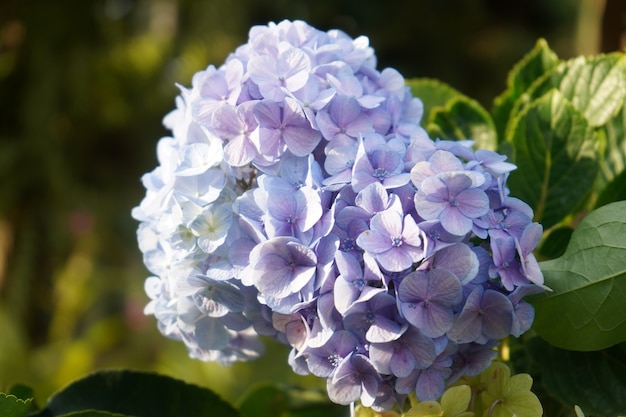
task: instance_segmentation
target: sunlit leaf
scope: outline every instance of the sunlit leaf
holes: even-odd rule
[[[504,93],[495,99],[492,113],[500,141],[504,140],[504,134],[506,126],[511,118],[511,113],[514,104],[521,95],[528,90],[533,83],[539,78],[557,65],[560,61],[557,56],[549,47],[547,43],[544,39],[539,39],[534,48],[523,57],[513,68],[508,75],[507,84],[507,88]]]
[[[596,207],[615,201],[626,199],[626,104],[617,115],[614,117],[599,130],[598,135],[601,145],[600,174],[596,185],[596,189],[600,194],[597,202]]]
[[[562,94],[573,102],[575,108],[582,112],[591,126],[600,126],[608,122],[622,106],[626,93],[626,74],[624,70],[626,55],[619,53],[574,60],[564,73],[559,86],[559,90]]]
[[[576,405],[587,415],[612,417],[626,414],[626,352],[618,347],[596,352],[578,352],[560,349],[550,345],[536,336],[527,342],[526,346],[533,362],[537,364],[543,386],[553,396],[569,407]]]
[[[525,201],[535,209],[535,220],[541,222],[546,229],[556,224],[575,209],[588,194],[594,183],[598,169],[595,131],[589,127],[584,118],[563,95],[554,90],[534,102],[517,118],[512,127],[512,142],[514,149],[513,161],[519,168],[511,174],[509,184],[513,195]]]
[[[224,417],[239,417],[239,413],[231,406],[209,390],[165,376],[151,373],[127,370],[118,371],[101,371],[74,382],[51,397],[44,408],[30,417],[58,417],[72,413],[95,411],[141,417],[219,416]]]
[[[606,205],[592,212],[580,223],[573,233],[569,244],[564,254],[560,258],[540,263],[547,284],[553,291],[536,296],[530,299],[535,308],[535,319],[533,327],[545,340],[558,347],[574,350],[599,350],[626,340],[626,316],[624,308],[626,301],[626,200]]]
[[[24,400],[20,399],[13,395],[8,395],[4,393],[0,393],[0,417],[22,417],[26,416],[31,404],[32,399]]]
[[[603,125],[616,115],[624,102],[626,95],[626,78],[625,73],[626,55],[619,53],[589,57],[580,56],[562,63],[553,68],[535,81],[529,89],[517,99],[512,110],[513,114],[519,113],[535,100],[552,90],[556,89],[565,97],[572,102],[574,107],[584,116],[590,126],[598,127]],[[507,130],[506,136],[511,133]]]

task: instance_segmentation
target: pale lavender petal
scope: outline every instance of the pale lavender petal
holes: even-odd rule
[[[388,271],[393,272],[400,272],[410,268],[413,264],[413,258],[408,251],[403,248],[392,246],[390,250],[376,255],[376,259],[381,266]]]
[[[457,236],[462,236],[468,233],[472,230],[473,222],[471,219],[462,214],[458,208],[447,204],[443,209],[439,217],[440,222],[445,230],[450,233]]]
[[[461,213],[469,218],[476,218],[485,215],[489,210],[489,200],[486,194],[483,190],[476,188],[471,188],[466,190],[465,190],[456,195],[455,200],[458,204],[458,208]]]
[[[296,156],[306,156],[312,152],[318,145],[321,139],[321,134],[316,130],[311,129],[310,127],[302,126],[301,127],[291,126],[287,130],[283,135],[283,138],[289,150]]]
[[[213,113],[211,127],[216,134],[223,139],[230,139],[239,135],[243,126],[243,124],[239,117],[235,106],[226,104],[216,109]]]
[[[389,205],[389,196],[385,188],[380,183],[376,182],[376,183],[371,184],[359,192],[355,199],[356,206],[362,208],[372,215],[387,209]]]
[[[423,233],[411,215],[407,215],[404,217],[402,233],[403,240],[403,244],[410,245],[416,247],[421,247],[423,244]]]
[[[357,244],[366,251],[374,254],[378,254],[387,251],[392,248],[392,242],[388,235],[382,233],[375,230],[366,230],[358,236],[357,240]]]

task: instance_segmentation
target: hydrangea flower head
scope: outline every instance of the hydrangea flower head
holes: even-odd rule
[[[194,75],[190,88],[182,87],[174,109],[163,121],[172,134],[160,140],[157,147],[159,166],[142,178],[147,194],[132,214],[140,223],[137,234],[145,265],[152,274],[144,286],[150,299],[145,312],[154,316],[163,335],[183,342],[193,358],[226,364],[258,358],[264,348],[258,336],[269,336],[292,347],[288,362],[298,374],[311,373],[326,380],[330,399],[343,405],[356,401],[379,411],[388,410],[412,391],[421,400],[435,399],[463,373],[477,374],[490,364],[494,345],[507,335],[519,336],[531,326],[534,310],[521,298],[546,289],[533,251],[542,235],[542,226],[532,222],[532,208],[509,195],[505,180],[515,166],[493,151],[473,149],[471,141],[451,142],[430,138],[420,124],[424,104],[413,95],[396,69],[376,69],[376,57],[365,36],[354,39],[339,30],[320,31],[301,21],[286,21],[251,28],[248,42],[235,50],[219,68],[212,65]]]

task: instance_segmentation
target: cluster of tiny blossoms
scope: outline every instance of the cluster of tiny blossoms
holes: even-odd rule
[[[158,141],[158,167],[142,179],[148,193],[132,215],[139,221],[138,238],[145,264],[152,274],[144,285],[151,300],[145,311],[156,316],[161,333],[185,343],[192,357],[225,363],[256,358],[264,350],[258,336],[270,336],[292,347],[288,360],[295,372],[326,378],[330,400],[343,404],[358,401],[377,410],[388,410],[413,391],[421,401],[439,398],[445,386],[464,374],[475,375],[489,366],[499,339],[524,333],[533,321],[533,308],[521,298],[543,288],[543,279],[533,252],[543,231],[527,204],[508,195],[505,178],[516,167],[492,151],[472,149],[472,142],[432,140],[420,125],[422,102],[412,96],[401,75],[394,69],[377,70],[375,54],[364,36],[353,39],[338,30],[322,32],[298,20],[251,28],[248,43],[238,48],[219,69],[212,66],[194,75],[191,88],[181,87],[176,109],[163,120],[173,134]]]

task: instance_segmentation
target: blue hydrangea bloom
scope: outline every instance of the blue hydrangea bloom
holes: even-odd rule
[[[510,335],[517,337],[529,329],[535,313],[523,297],[546,290],[534,251],[543,232],[528,204],[509,195],[506,179],[515,166],[494,151],[474,148],[472,140],[448,141],[430,137],[420,124],[425,103],[412,95],[401,74],[392,68],[376,69],[376,57],[366,37],[352,38],[339,30],[320,31],[299,20],[251,27],[248,42],[238,48],[218,67],[211,65],[194,75],[189,88],[181,86],[175,109],[162,121],[171,134],[157,143],[158,166],[141,178],[147,194],[131,214],[140,222],[136,237],[150,276],[144,283],[149,300],[144,312],[154,316],[163,335],[184,342],[191,357],[225,364],[258,358],[264,349],[259,336],[271,337],[292,348],[286,361],[298,375],[311,373],[326,380],[329,398],[342,405],[357,401],[377,411],[387,411],[413,392],[420,400],[436,399],[463,374],[475,375],[488,367],[499,340]]]

